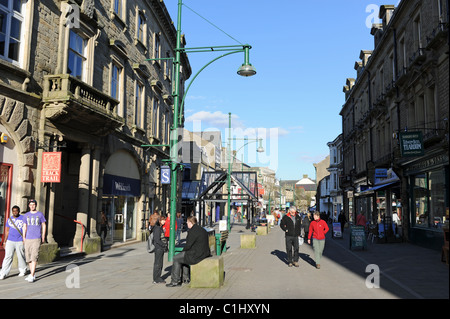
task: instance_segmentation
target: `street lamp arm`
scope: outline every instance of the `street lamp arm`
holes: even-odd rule
[[[212,60],[202,67],[194,76],[190,82],[184,93],[180,106],[179,115],[180,113],[179,120],[179,124],[181,127],[182,123],[182,119],[181,114],[183,114],[183,111],[185,99],[190,88],[193,82],[202,71],[211,64],[219,59],[232,54],[243,52],[243,50],[238,50],[230,52],[221,55]],[[201,51],[196,51],[199,52]]]
[[[250,140],[250,141],[241,146],[238,150],[235,151],[235,155],[232,156],[235,158],[236,158],[238,152],[243,148],[249,144],[255,142],[259,142],[257,141],[261,142],[263,140],[260,138],[256,138],[254,139],[243,139],[246,140]],[[234,138],[231,140],[240,140],[235,138]],[[233,160],[234,162],[234,159]]]
[[[224,51],[239,50],[239,52],[245,52],[245,48],[251,49],[251,46],[247,44],[248,45],[237,45],[217,46],[206,46],[202,47],[182,48],[177,49],[181,52],[188,53],[209,52],[216,52]]]

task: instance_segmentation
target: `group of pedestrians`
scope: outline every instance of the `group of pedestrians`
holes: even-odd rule
[[[294,267],[299,267],[298,261],[299,259],[299,238],[304,236],[307,237],[308,244],[311,244],[311,239],[313,239],[312,243],[315,257],[316,268],[320,270],[320,263],[325,245],[325,235],[329,230],[327,223],[321,219],[319,211],[313,214],[313,220],[309,221],[307,216],[302,219],[298,213],[295,206],[291,206],[287,214],[283,216],[280,223],[280,227],[285,233],[285,238],[287,257],[287,262],[289,267],[296,266]]]
[[[37,201],[33,199],[28,202],[29,210],[27,213],[21,215],[19,206],[13,206],[11,214],[6,223],[3,244],[5,251],[5,255],[0,272],[0,279],[3,279],[9,275],[14,255],[16,253],[18,262],[19,276],[25,276],[28,264],[30,273],[25,280],[31,283],[35,281],[35,273],[37,264],[39,257],[39,252],[41,244],[45,242],[46,228],[46,220],[44,214],[37,210]]]

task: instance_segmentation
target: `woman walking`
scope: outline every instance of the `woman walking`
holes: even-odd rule
[[[315,255],[316,268],[320,270],[320,262],[323,252],[325,244],[325,234],[330,230],[326,222],[320,218],[320,212],[314,212],[314,219],[310,224],[308,238],[308,244],[312,243],[311,242],[311,237],[313,237],[313,248]]]

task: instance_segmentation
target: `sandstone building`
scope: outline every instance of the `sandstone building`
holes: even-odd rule
[[[140,238],[143,222],[153,210],[161,211],[167,208],[169,192],[160,182],[160,167],[169,156],[168,147],[140,147],[149,144],[168,144],[170,127],[173,119],[173,64],[171,58],[175,57],[176,31],[163,0],[61,0],[23,1],[1,0],[0,5],[0,131],[9,139],[0,146],[2,186],[0,208],[0,233],[4,231],[4,221],[13,205],[19,205],[22,211],[27,211],[27,201],[34,197],[38,202],[38,209],[45,213],[48,225],[47,248],[56,255],[59,247],[71,247],[88,252],[100,250],[99,229],[100,211],[106,212],[110,226],[106,241],[107,245]],[[43,154],[56,151],[61,153],[60,183],[43,180]],[[184,91],[184,84],[192,72],[186,55],[182,54],[180,93]]]
[[[449,133],[449,66],[448,1],[440,0],[402,0],[397,7],[386,5],[380,6],[379,17],[383,23],[373,25],[371,33],[374,37],[374,49],[360,51],[360,61],[355,62],[356,78],[348,78],[344,87],[345,101],[340,113],[342,120],[343,173],[340,184],[344,191],[344,210],[354,218],[361,210],[372,224],[381,224],[385,227],[384,238],[395,237],[440,250],[443,242],[443,227],[448,226],[449,212],[449,161],[448,157]],[[398,218],[392,233],[390,223]]]

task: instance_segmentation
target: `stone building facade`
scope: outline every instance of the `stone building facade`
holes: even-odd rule
[[[345,101],[340,113],[343,127],[343,173],[340,184],[344,191],[344,210],[354,217],[361,210],[370,222],[384,227],[384,239],[389,235],[429,247],[441,249],[443,240],[443,227],[448,226],[449,194],[448,126],[449,106],[449,69],[448,0],[400,1],[397,7],[386,5],[380,7],[379,17],[383,23],[373,25],[371,33],[374,37],[374,50],[360,52],[360,61],[355,62],[356,78],[348,78],[344,87]],[[417,142],[414,147],[418,152],[405,151],[405,143]]]
[[[22,211],[26,211],[28,199],[35,198],[38,202],[38,209],[45,213],[48,226],[47,247],[50,252],[49,261],[57,256],[59,248],[66,246],[89,252],[100,251],[100,212],[105,211],[110,228],[103,243],[111,244],[140,238],[143,222],[153,210],[161,210],[168,204],[169,192],[160,182],[160,167],[169,156],[168,147],[144,147],[140,145],[168,144],[171,124],[173,120],[173,64],[171,58],[175,57],[176,31],[163,0],[61,0],[23,1],[1,0],[0,7],[2,26],[0,32],[0,130],[8,140],[0,146],[0,158],[2,173],[1,221],[8,217],[12,206],[19,205]],[[42,158],[49,152],[60,152],[60,182],[50,182],[42,173],[47,167]],[[180,93],[184,91],[184,84],[192,72],[186,55],[182,54]],[[2,222],[0,229],[3,235],[4,227]]]

